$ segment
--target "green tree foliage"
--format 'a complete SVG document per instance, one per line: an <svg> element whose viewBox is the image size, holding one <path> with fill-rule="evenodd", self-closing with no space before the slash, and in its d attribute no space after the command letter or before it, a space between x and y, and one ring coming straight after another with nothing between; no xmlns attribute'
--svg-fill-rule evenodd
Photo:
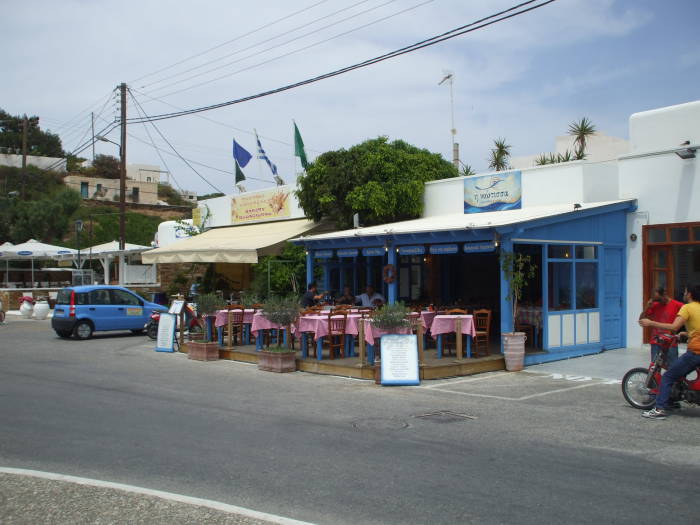
<svg viewBox="0 0 700 525"><path fill-rule="evenodd" d="M471 176L476 175L476 171L470 166L472 165L464 164L462 167L460 174L463 176Z"/></svg>
<svg viewBox="0 0 700 525"><path fill-rule="evenodd" d="M268 298L268 261L270 270L270 294L282 295L295 294L301 295L305 287L306 263L305 248L290 243L286 243L280 256L265 256L260 258L258 263L251 266L253 272L250 291L259 298Z"/></svg>
<svg viewBox="0 0 700 525"><path fill-rule="evenodd" d="M159 225L162 220L160 217L141 214L134 212L126 212L125 217L125 232L126 242L148 246L150 246ZM91 242L87 234L83 235L84 239L82 243L85 246L92 244L95 245L113 241L119 239L119 214L115 213L90 215L88 210L83 210L80 217L85 221L94 220L92 240Z"/></svg>
<svg viewBox="0 0 700 525"><path fill-rule="evenodd" d="M115 179L120 179L120 160L115 157L110 155L99 154L96 155L91 167L80 171L83 174L100 178Z"/></svg>
<svg viewBox="0 0 700 525"><path fill-rule="evenodd" d="M330 219L340 228L352 227L352 215L359 212L363 226L416 218L422 211L423 204L424 182L457 176L457 169L439 155L416 147L400 140L389 142L386 136L366 141L347 150L343 149L323 153L307 169L306 174L299 178L297 196L306 216L313 220Z"/></svg>
<svg viewBox="0 0 700 525"><path fill-rule="evenodd" d="M583 117L580 121L576 121L569 125L568 133L576 139L574 141L575 145L575 151L574 153L576 160L583 160L585 157L585 151L588 138L593 135L596 131L595 125L586 117Z"/></svg>
<svg viewBox="0 0 700 525"><path fill-rule="evenodd" d="M27 144L28 154L37 156L60 157L65 156L59 136L48 131L41 130L38 116L28 117ZM23 117L11 115L0 108L0 147L5 148L10 148L21 153L22 145L22 127Z"/></svg>
<svg viewBox="0 0 700 525"><path fill-rule="evenodd" d="M494 140L494 148L490 149L491 153L489 159L489 168L493 169L497 171L502 171L508 169L511 146L507 144L505 138L501 138Z"/></svg>
<svg viewBox="0 0 700 525"><path fill-rule="evenodd" d="M166 202L171 205L180 206L194 206L195 204L183 198L182 195L169 185L158 183L158 198Z"/></svg>

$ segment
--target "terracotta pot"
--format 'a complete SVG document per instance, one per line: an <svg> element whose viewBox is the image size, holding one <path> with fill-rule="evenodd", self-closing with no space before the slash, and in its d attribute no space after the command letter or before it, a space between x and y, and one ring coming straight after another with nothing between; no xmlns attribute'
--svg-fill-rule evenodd
<svg viewBox="0 0 700 525"><path fill-rule="evenodd" d="M217 342L201 342L191 341L187 343L188 352L188 359L203 361L219 360L219 350Z"/></svg>
<svg viewBox="0 0 700 525"><path fill-rule="evenodd" d="M273 352L262 350L258 354L258 369L261 370L280 373L296 371L296 356L294 352Z"/></svg>
<svg viewBox="0 0 700 525"><path fill-rule="evenodd" d="M502 334L506 370L511 371L521 371L524 367L525 344L526 338L525 333L521 332L515 332L513 333L506 333Z"/></svg>
<svg viewBox="0 0 700 525"><path fill-rule="evenodd" d="M45 320L49 313L50 307L47 301L38 301L34 306L33 311L35 319L40 320Z"/></svg>

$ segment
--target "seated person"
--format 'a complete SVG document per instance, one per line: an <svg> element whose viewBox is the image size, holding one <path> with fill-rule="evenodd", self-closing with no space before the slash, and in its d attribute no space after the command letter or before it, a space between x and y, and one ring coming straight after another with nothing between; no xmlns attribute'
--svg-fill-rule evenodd
<svg viewBox="0 0 700 525"><path fill-rule="evenodd" d="M356 300L355 296L351 292L350 286L345 286L343 289L343 293L341 296L337 297L335 303L338 305L354 305Z"/></svg>
<svg viewBox="0 0 700 525"><path fill-rule="evenodd" d="M377 307L382 306L385 302L385 298L380 294L375 291L373 285L367 285L365 293L362 294L357 297L357 304L363 307Z"/></svg>
<svg viewBox="0 0 700 525"><path fill-rule="evenodd" d="M317 304L322 299L324 294L319 294L315 282L309 283L307 292L302 296L300 303L303 308L308 308Z"/></svg>

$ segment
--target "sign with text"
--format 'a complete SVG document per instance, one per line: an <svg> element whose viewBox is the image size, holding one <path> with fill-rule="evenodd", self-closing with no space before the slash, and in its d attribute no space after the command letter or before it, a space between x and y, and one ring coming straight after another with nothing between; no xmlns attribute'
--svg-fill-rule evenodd
<svg viewBox="0 0 700 525"><path fill-rule="evenodd" d="M434 245L430 246L430 253L435 255L442 254L454 254L458 253L459 249L458 250L458 245L454 244L447 244L443 245Z"/></svg>
<svg viewBox="0 0 700 525"><path fill-rule="evenodd" d="M240 224L263 221L283 219L291 217L290 204L291 190L278 188L270 190L262 191L249 194L238 195L232 198L232 224Z"/></svg>
<svg viewBox="0 0 700 525"><path fill-rule="evenodd" d="M358 249L354 248L352 249L338 249L337 252L338 257L356 257L358 254Z"/></svg>
<svg viewBox="0 0 700 525"><path fill-rule="evenodd" d="M521 171L511 171L509 172L499 172L493 175L479 176L469 176L464 179L464 213L474 213L521 209L522 199Z"/></svg>
<svg viewBox="0 0 700 525"><path fill-rule="evenodd" d="M184 300L174 300L169 308L168 313L177 315L181 313L184 305Z"/></svg>
<svg viewBox="0 0 700 525"><path fill-rule="evenodd" d="M495 242L475 242L473 243L465 243L463 247L464 253L489 253L495 251Z"/></svg>
<svg viewBox="0 0 700 525"><path fill-rule="evenodd" d="M386 252L386 250L382 247L372 247L370 248L364 248L363 247L362 252L364 256L384 256Z"/></svg>
<svg viewBox="0 0 700 525"><path fill-rule="evenodd" d="M420 385L419 371L417 337L416 335L401 335L391 334L381 336L381 385Z"/></svg>
<svg viewBox="0 0 700 525"><path fill-rule="evenodd" d="M332 258L333 254L333 250L315 250L314 253L314 257L317 258Z"/></svg>
<svg viewBox="0 0 700 525"><path fill-rule="evenodd" d="M400 246L398 249L400 255L423 255L425 252L425 247L419 245L417 246Z"/></svg>
<svg viewBox="0 0 700 525"><path fill-rule="evenodd" d="M176 326L176 317L174 314L162 313L159 320L156 345L156 351L161 352L174 352L174 345Z"/></svg>

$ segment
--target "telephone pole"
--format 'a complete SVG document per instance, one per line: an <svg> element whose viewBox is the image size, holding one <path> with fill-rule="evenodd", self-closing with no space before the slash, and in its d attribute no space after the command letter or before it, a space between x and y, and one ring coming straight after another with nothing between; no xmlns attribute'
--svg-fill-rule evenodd
<svg viewBox="0 0 700 525"><path fill-rule="evenodd" d="M124 250L125 246L125 210L126 176L126 147L127 133L126 129L127 123L127 96L127 87L126 83L120 83L121 103L121 129L120 152L120 201L119 209L120 213L119 222L119 246L120 250Z"/></svg>
<svg viewBox="0 0 700 525"><path fill-rule="evenodd" d="M26 166L27 168L27 153L28 131L28 119L25 113L22 122L22 196L25 197L25 191L27 175Z"/></svg>
<svg viewBox="0 0 700 525"><path fill-rule="evenodd" d="M94 121L94 112L91 112L91 122L92 142L92 160L94 164L95 156L95 142Z"/></svg>

